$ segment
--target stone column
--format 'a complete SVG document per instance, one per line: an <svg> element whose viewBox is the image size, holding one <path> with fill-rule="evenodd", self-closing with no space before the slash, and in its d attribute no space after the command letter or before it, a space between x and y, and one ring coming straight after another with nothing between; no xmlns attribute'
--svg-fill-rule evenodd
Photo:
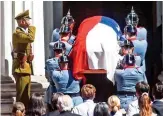
<svg viewBox="0 0 163 116"><path fill-rule="evenodd" d="M44 44L44 22L43 7L43 1L33 1L32 7L32 11L33 25L36 26L36 36L35 41L33 45L34 57L33 66L34 64L34 75L37 76L45 76L45 69L44 71L45 65L45 59L44 55L45 57Z"/></svg>
<svg viewBox="0 0 163 116"><path fill-rule="evenodd" d="M1 26L0 31L0 40L1 42L0 41L1 45L1 76L5 76L5 50L4 52L5 48L4 37L4 18L3 20L4 14L4 1L1 1L0 4L1 9L0 10L0 14L1 18L0 23Z"/></svg>
<svg viewBox="0 0 163 116"><path fill-rule="evenodd" d="M60 26L61 19L63 15L63 2L61 1L44 1L44 35L45 41L44 39L45 45L45 60L49 58L50 53L49 48L49 44L51 40L52 33L55 28L59 28Z"/></svg>
<svg viewBox="0 0 163 116"><path fill-rule="evenodd" d="M12 74L12 63L11 50L11 46L10 46L12 43L12 31L13 33L12 26L12 21L13 23L12 14L12 1L4 1L4 17L2 17L2 20L4 20L2 30L5 32L3 33L4 35L3 37L4 43L5 50L4 48L5 62L4 60L5 64L5 76L11 76Z"/></svg>
<svg viewBox="0 0 163 116"><path fill-rule="evenodd" d="M54 22L53 29L58 28L61 26L61 20L63 16L63 2L61 1L54 1L53 4L53 18L54 18L53 22L54 20L53 24ZM65 13L65 15L66 15L66 14Z"/></svg>
<svg viewBox="0 0 163 116"><path fill-rule="evenodd" d="M2 1L0 5L1 9L0 8L1 18L1 31L0 29L1 35L0 33L1 41L1 54L2 52L1 59L1 71L2 71L1 75L10 77L14 80L15 80L12 75L12 67L11 46L10 46L12 43L12 34L17 26L17 23L15 19L14 20L15 16L24 11L28 9L29 9L30 13L30 17L32 18L31 23L32 25L36 26L36 34L34 43L32 43L34 56L33 65L34 73L34 77L38 77L38 78L34 80L36 81L42 78L43 81L45 77L45 69L44 71L45 64L45 60L44 41L44 24L43 5L43 1Z"/></svg>
<svg viewBox="0 0 163 116"><path fill-rule="evenodd" d="M157 1L157 26L161 25L162 23L162 68L163 66L163 19L162 21L163 13L163 9L162 5L163 7L163 2L161 1ZM158 77L159 80L163 81L163 70L160 75Z"/></svg>
<svg viewBox="0 0 163 116"><path fill-rule="evenodd" d="M50 42L53 29L53 23L54 25L53 21L54 23L53 14L53 1L45 1L43 2L44 10L44 35L45 41L44 39L45 47L44 45L45 49L45 60L49 58L50 53L49 48L49 42Z"/></svg>

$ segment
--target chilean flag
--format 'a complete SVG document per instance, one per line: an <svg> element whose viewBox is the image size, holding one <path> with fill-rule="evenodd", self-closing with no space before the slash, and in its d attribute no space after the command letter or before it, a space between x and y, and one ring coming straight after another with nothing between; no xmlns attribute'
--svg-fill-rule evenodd
<svg viewBox="0 0 163 116"><path fill-rule="evenodd" d="M121 35L121 32L118 24L113 19L103 16L94 16L84 20L80 25L78 29L78 33L76 39L76 40L71 53L73 68L73 76L78 80L82 79L85 77L84 76L81 72L85 70L96 69L102 69L106 70L107 74L107 78L113 82L114 82L114 75L118 60L118 56L119 50L120 48L117 41Z"/></svg>

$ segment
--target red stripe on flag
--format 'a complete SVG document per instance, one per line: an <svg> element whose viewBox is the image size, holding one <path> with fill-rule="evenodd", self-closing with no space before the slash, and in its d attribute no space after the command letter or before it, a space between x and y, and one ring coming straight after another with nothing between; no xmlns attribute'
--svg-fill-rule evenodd
<svg viewBox="0 0 163 116"><path fill-rule="evenodd" d="M94 26L100 22L101 18L101 16L93 16L95 17L91 17L84 20L80 25L78 29L78 33L76 39L71 55L72 60L73 64L73 76L78 80L83 79L85 80L84 74L82 74L79 72L86 70L90 69L89 68L88 63L88 59L86 47L86 38L88 33Z"/></svg>

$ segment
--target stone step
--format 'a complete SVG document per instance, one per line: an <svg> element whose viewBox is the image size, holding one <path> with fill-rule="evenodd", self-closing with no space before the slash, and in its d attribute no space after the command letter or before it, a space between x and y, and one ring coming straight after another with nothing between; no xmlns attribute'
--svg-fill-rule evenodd
<svg viewBox="0 0 163 116"><path fill-rule="evenodd" d="M12 114L10 113L1 113L1 116L12 116Z"/></svg>
<svg viewBox="0 0 163 116"><path fill-rule="evenodd" d="M12 91L16 91L16 84L14 83L7 83L3 84L2 82L1 86L1 90L2 92L5 91L9 91L7 92ZM39 83L31 83L31 89L37 91L35 90L42 89L42 85Z"/></svg>
<svg viewBox="0 0 163 116"><path fill-rule="evenodd" d="M1 98L1 104L10 104L14 102L14 99L12 98Z"/></svg>
<svg viewBox="0 0 163 116"><path fill-rule="evenodd" d="M0 115L3 116L11 116L12 112L13 104L15 102L16 92L16 83L14 83L13 78L5 76L2 76L1 74L2 79L1 77L1 113ZM44 97L44 94L48 85L48 83L44 76L41 77L35 76L31 78L31 94L35 92L42 94Z"/></svg>
<svg viewBox="0 0 163 116"><path fill-rule="evenodd" d="M13 83L15 81L11 80L5 80L1 81L1 83Z"/></svg>
<svg viewBox="0 0 163 116"><path fill-rule="evenodd" d="M7 83L14 83L14 82L11 77L7 76L5 76L1 75L1 83L4 83L2 84Z"/></svg>
<svg viewBox="0 0 163 116"><path fill-rule="evenodd" d="M16 95L16 87L15 83L9 83L7 84L6 82L5 84L1 84L1 96L2 98L15 97ZM37 92L44 93L46 89L41 87L43 86L42 85L38 83L31 83L31 92Z"/></svg>
<svg viewBox="0 0 163 116"><path fill-rule="evenodd" d="M10 97L16 97L16 91L12 91L14 92L3 92L5 93L1 94L1 98L5 98L3 99ZM41 94L44 95L45 90L41 90L41 89L38 91L31 91L32 93L36 92Z"/></svg>
<svg viewBox="0 0 163 116"><path fill-rule="evenodd" d="M13 104L15 101L13 97L8 97L8 94L7 97L3 97L5 96L1 97L1 116L11 116L12 112ZM36 91L38 93L42 94L44 98L44 91ZM16 91L14 94L11 92L9 93L12 93L11 96L16 96ZM32 94L34 91L31 91L31 95Z"/></svg>
<svg viewBox="0 0 163 116"><path fill-rule="evenodd" d="M11 98L6 99L8 98L4 99L2 97L1 102L1 116L11 116L13 106L14 100L15 99Z"/></svg>

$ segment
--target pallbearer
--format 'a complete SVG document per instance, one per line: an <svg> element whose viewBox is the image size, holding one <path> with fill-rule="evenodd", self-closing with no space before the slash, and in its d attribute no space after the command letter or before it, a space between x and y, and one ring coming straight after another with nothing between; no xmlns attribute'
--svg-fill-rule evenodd
<svg viewBox="0 0 163 116"><path fill-rule="evenodd" d="M138 38L136 34L137 32L137 30L135 26L131 25L127 25L125 28L125 35L126 39L133 42L134 48L134 54L140 56L141 58L141 65L143 65L143 70L145 71L146 70L145 63L145 57L147 49L147 41L145 40L140 40L136 39Z"/></svg>
<svg viewBox="0 0 163 116"><path fill-rule="evenodd" d="M123 69L116 69L115 76L115 80L117 88L117 95L119 96L121 103L121 108L124 108L126 111L128 107L128 104L132 101L136 100L137 99L136 97L136 93L135 86L137 82L143 81L147 82L146 78L144 74L144 70L143 72L142 67L136 67L135 63L135 59L134 55L130 54L128 54L124 56L123 63Z"/></svg>
<svg viewBox="0 0 163 116"><path fill-rule="evenodd" d="M72 74L72 72L69 68L69 61L70 63L68 56L64 55L60 57L58 61L59 63L60 69L58 70L54 70L52 74L52 79L56 86L56 88L57 92L61 92L63 93L71 96L73 100L74 106L75 106L83 102L83 101L80 95L80 86L79 84L80 82L76 80L75 79Z"/></svg>
<svg viewBox="0 0 163 116"><path fill-rule="evenodd" d="M50 83L48 88L47 88L45 97L45 101L47 104L47 106L50 112L52 110L51 99L53 93L56 92L56 87L53 81L52 80L52 72L55 70L59 70L60 68L58 63L58 59L62 56L63 53L64 55L65 49L65 44L62 42L59 41L55 43L53 47L53 51L54 57L50 59L47 60L45 65L45 69L47 77L47 78L49 82Z"/></svg>
<svg viewBox="0 0 163 116"><path fill-rule="evenodd" d="M52 56L53 55L53 51L52 48L54 44L54 42L59 41L57 40L65 41L67 43L68 49L74 44L75 40L75 35L72 34L75 23L74 19L73 18L70 13L70 8L66 16L63 17L61 21L61 26L60 28L56 28L53 32L52 35L52 39L50 44L49 45L51 52Z"/></svg>

